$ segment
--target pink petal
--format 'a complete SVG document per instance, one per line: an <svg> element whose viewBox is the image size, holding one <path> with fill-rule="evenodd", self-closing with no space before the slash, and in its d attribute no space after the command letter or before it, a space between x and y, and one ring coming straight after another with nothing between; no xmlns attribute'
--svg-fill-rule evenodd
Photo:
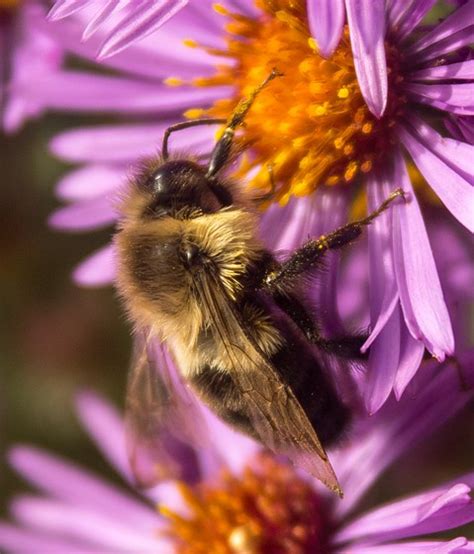
<svg viewBox="0 0 474 554"><path fill-rule="evenodd" d="M464 523L474 518L474 507L469 496L470 488L462 484L458 484L446 490L437 490L427 492L388 504L383 507L374 510L354 520L337 534L337 541L339 542L365 539L369 537L376 540L392 540L422 534L416 530L423 523L427 533L432 525L431 532L452 528L454 526L452 520L453 515L459 522ZM445 517L446 527L443 527L442 518Z"/></svg>
<svg viewBox="0 0 474 554"><path fill-rule="evenodd" d="M420 171L442 201L455 217L472 232L474 232L474 190L468 181L441 159L430 148L429 144L426 144L407 127L399 128L399 136Z"/></svg>
<svg viewBox="0 0 474 554"><path fill-rule="evenodd" d="M470 0L465 5L456 10L442 22L435 26L432 31L423 35L421 39L411 46L409 50L411 54L418 52L442 40L451 36L459 31L463 30L472 25L474 25L474 0Z"/></svg>
<svg viewBox="0 0 474 554"><path fill-rule="evenodd" d="M371 325L372 330L366 342L362 348L362 352L366 351L381 331L395 309L398 299L398 293L391 250L392 214L388 211L376 219L368 228L370 264ZM393 185L384 173L374 172L367 178L367 187L368 207L369 211L374 211L393 191Z"/></svg>
<svg viewBox="0 0 474 554"><path fill-rule="evenodd" d="M117 214L111 203L111 198L107 195L97 198L87 199L59 209L51 215L48 222L51 227L62 230L73 231L94 230L111 224L117 219Z"/></svg>
<svg viewBox="0 0 474 554"><path fill-rule="evenodd" d="M77 162L119 163L123 165L145 157L156 156L160 150L164 131L174 122L166 121L151 125L140 124L122 125L106 125L98 127L84 127L63 132L53 138L50 144L50 148L55 155L68 161ZM170 142L171 149L176 151L185 150L197 155L210 152L215 141L215 135L216 127L211 125L190 129L174 134Z"/></svg>
<svg viewBox="0 0 474 554"><path fill-rule="evenodd" d="M396 399L400 400L401 396L419 368L423 359L425 348L423 342L413 338L405 324L402 324L401 335L400 359L393 389Z"/></svg>
<svg viewBox="0 0 474 554"><path fill-rule="evenodd" d="M470 26L462 30L449 36L446 38L427 47L422 52L416 52L410 56L408 58L412 64L418 65L424 62L437 58L442 57L452 52L456 52L462 48L471 44L474 26Z"/></svg>
<svg viewBox="0 0 474 554"><path fill-rule="evenodd" d="M85 507L68 504L55 500L23 496L15 498L12 505L12 511L16 519L27 526L37 528L61 536L68 536L75 540L83 540L100 550L104 549L116 552L149 551L155 550L160 552L164 552L157 536L157 530L163 525L157 514L151 520L151 509L148 515L148 525L132 523L122 513L122 517Z"/></svg>
<svg viewBox="0 0 474 554"><path fill-rule="evenodd" d="M109 194L120 189L126 180L127 172L125 167L113 167L109 165L97 165L85 166L69 172L62 177L58 183L56 189L56 193L59 198L70 201L76 201L89 200Z"/></svg>
<svg viewBox="0 0 474 554"><path fill-rule="evenodd" d="M356 441L346 447L343 452L332 452L333 463L345 493L345 498L334 507L339 518L344 518L356 506L361 497L391 463L420 440L426 438L457 413L474 397L474 387L464 390L460 389L459 377L451 365L445 364L443 372L438 366L431 362L422 372L418 372L414 380L418 388L418 393L405 394L399 403L389 399L380 411L371 418L369 431L363 429L358 432Z"/></svg>
<svg viewBox="0 0 474 554"><path fill-rule="evenodd" d="M110 16L120 4L120 0L104 0L107 2L102 6L101 6L94 16L89 22L84 31L82 36L83 40L88 40L100 27L103 23L107 21Z"/></svg>
<svg viewBox="0 0 474 554"><path fill-rule="evenodd" d="M432 252L422 215L409 178L402 155L399 151L394 157L396 181L411 198L406 204L393 206L394 227L393 244L395 270L401 302L406 323L413 337L424 342L432 354L440 361L444 360L445 355L452 355L454 348L454 339L450 321Z"/></svg>
<svg viewBox="0 0 474 554"><path fill-rule="evenodd" d="M413 113L409 120L407 130L411 131L427 148L452 168L455 172L459 173L472 185L474 185L474 169L472 164L472 160L474 156L474 145L450 138L443 137L422 119Z"/></svg>
<svg viewBox="0 0 474 554"><path fill-rule="evenodd" d="M114 250L113 246L109 245L99 250L98 250L75 268L73 275L74 281L81 286L90 287L99 287L111 284L114 281L116 272L115 265Z"/></svg>
<svg viewBox="0 0 474 554"><path fill-rule="evenodd" d="M161 84L120 77L113 77L70 70L64 71L36 81L34 91L30 90L29 94L34 97L35 101L44 108L86 111L141 113L148 113L154 111L164 115L170 112L182 111L195 106L207 105L218 99L227 97L232 93L231 88L222 86L214 87L183 87L173 88ZM24 95L28 94L25 88Z"/></svg>
<svg viewBox="0 0 474 554"><path fill-rule="evenodd" d="M385 110L387 99L387 73L384 42L385 34L385 6L383 0L345 0L356 73L361 91L371 112L378 118L382 116Z"/></svg>
<svg viewBox="0 0 474 554"><path fill-rule="evenodd" d="M0 546L3 552L14 553L16 554L37 553L41 552L51 554L94 554L91 546L71 539L62 538L55 535L45 534L39 531L23 528L0 522Z"/></svg>
<svg viewBox="0 0 474 554"><path fill-rule="evenodd" d="M322 56L328 58L333 54L340 40L345 19L345 13L344 0L307 0L308 21L311 33L317 43Z"/></svg>
<svg viewBox="0 0 474 554"><path fill-rule="evenodd" d="M397 309L393 312L371 348L369 355L368 370L368 377L364 392L366 409L370 415L378 411L386 401L392 391L399 362L400 336L400 329L401 325L399 309L397 305Z"/></svg>
<svg viewBox="0 0 474 554"><path fill-rule="evenodd" d="M148 530L151 525L156 525L157 516L152 507L147 506L145 502L137 500L127 493L115 487L88 471L58 457L35 448L23 446L17 446L10 451L9 460L14 469L32 484L54 498L76 507L100 511L105 516L109 516L118 520L123 519L123 513L127 513L127 520L135 527Z"/></svg>
<svg viewBox="0 0 474 554"><path fill-rule="evenodd" d="M462 115L474 115L474 97L471 83L439 84L422 84L410 83L405 86L405 90L414 95L417 101L429 104L447 111L453 111Z"/></svg>
<svg viewBox="0 0 474 554"><path fill-rule="evenodd" d="M377 545L369 545L365 544L359 545L352 545L347 548L338 549L339 554L434 554L460 554L463 552L472 552L474 547L474 543L470 543L465 537L459 537L448 541L415 541L413 542L407 541Z"/></svg>
<svg viewBox="0 0 474 554"><path fill-rule="evenodd" d="M90 0L56 0L54 5L49 12L48 17L53 20L57 20L66 17L75 13L90 4Z"/></svg>
<svg viewBox="0 0 474 554"><path fill-rule="evenodd" d="M411 33L411 32L418 24L432 7L437 0L395 0L390 3L388 8L389 12L389 23L390 33L395 35L399 43Z"/></svg>
<svg viewBox="0 0 474 554"><path fill-rule="evenodd" d="M109 37L103 44L99 54L99 58L109 57L128 47L131 43L144 38L158 29L185 6L189 0L162 0L158 1L148 2L148 6L143 5L131 10L125 17L118 21L112 30Z"/></svg>
<svg viewBox="0 0 474 554"><path fill-rule="evenodd" d="M83 392L78 395L76 401L77 411L81 422L88 434L94 441L97 447L102 453L107 460L126 481L131 481L131 475L125 447L123 420L115 408L99 396L91 392Z"/></svg>
<svg viewBox="0 0 474 554"><path fill-rule="evenodd" d="M410 79L415 80L434 80L457 79L474 79L474 60L467 60L464 61L447 65L439 65L417 70L410 74Z"/></svg>

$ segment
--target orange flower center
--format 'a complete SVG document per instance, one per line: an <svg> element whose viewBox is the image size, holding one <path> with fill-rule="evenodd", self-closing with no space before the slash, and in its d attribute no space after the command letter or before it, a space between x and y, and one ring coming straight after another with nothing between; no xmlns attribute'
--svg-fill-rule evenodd
<svg viewBox="0 0 474 554"><path fill-rule="evenodd" d="M168 535L176 541L177 554L279 554L283 552L298 554L312 554L327 553L330 527L321 499L310 486L299 477L292 468L278 463L269 457L262 455L238 477L225 472L215 486L201 485L194 488L181 484L181 492L189 508L190 516L181 516L161 506L161 513L169 519L170 525Z"/></svg>
<svg viewBox="0 0 474 554"><path fill-rule="evenodd" d="M209 109L192 109L185 113L187 117L228 117L239 100L250 93L275 67L285 75L275 80L258 96L247 117L242 132L243 142L252 146L251 152L244 158L238 175L242 176L253 168L259 168L251 183L263 189L269 188L268 164L272 164L274 176L278 186L277 200L285 204L290 195L300 196L310 194L320 185L352 184L358 175L368 172L392 143L392 128L403 107L403 99L393 93L393 85L400 80L395 70L396 52L388 50L388 65L393 67L389 76L391 92L386 115L379 121L369 112L358 86L347 27L339 46L329 61L318 55L317 46L309 31L304 0L255 0L262 14L255 19L228 11L218 4L213 8L229 20L225 25L227 46L225 50L206 49L213 54L235 59L235 66L217 66L215 75L209 78L199 78L192 80L195 86L231 85L235 87L235 96L216 101ZM200 46L189 39L186 44L191 47ZM167 84L178 85L179 80L169 79Z"/></svg>

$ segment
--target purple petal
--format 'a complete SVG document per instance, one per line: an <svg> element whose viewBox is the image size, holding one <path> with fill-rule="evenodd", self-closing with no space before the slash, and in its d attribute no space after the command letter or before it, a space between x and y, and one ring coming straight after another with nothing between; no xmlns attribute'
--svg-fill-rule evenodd
<svg viewBox="0 0 474 554"><path fill-rule="evenodd" d="M76 402L77 410L80 420L82 424L99 449L107 460L118 472L126 481L131 481L131 475L125 447L124 432L124 427L122 419L119 414L111 405L95 394L90 392L85 392L78 395Z"/></svg>
<svg viewBox="0 0 474 554"><path fill-rule="evenodd" d="M378 411L388 398L392 390L399 363L400 335L401 322L399 306L390 316L370 350L368 365L368 377L364 392L366 409L370 415Z"/></svg>
<svg viewBox="0 0 474 554"><path fill-rule="evenodd" d="M90 2L90 0L56 0L54 5L48 14L48 17L53 20L57 20L68 16L73 14L87 6Z"/></svg>
<svg viewBox="0 0 474 554"><path fill-rule="evenodd" d="M163 28L159 31L160 39L158 45L154 42L150 43L148 39L134 44L127 49L112 57L101 61L102 65L122 71L126 74L153 79L175 76L187 80L197 76L209 76L214 73L216 63L231 63L208 53L204 50L199 48L190 48L183 43L184 38L190 38L183 34L183 29L188 29L189 25L178 29L171 29L174 19L179 19L179 15L166 25L166 33ZM94 61L102 38L99 34L93 36L86 42L81 41L83 29L79 21L73 19L47 25L47 30L50 36L65 49L78 56ZM206 34L202 43L217 47L222 46L214 33L214 41ZM199 41L203 33L199 29L193 29L192 37ZM41 29L42 24L40 20L38 24Z"/></svg>
<svg viewBox="0 0 474 554"><path fill-rule="evenodd" d="M358 432L358 440L345 449L343 453L332 452L332 461L345 492L344 500L338 503L335 508L339 517L344 517L354 508L361 497L387 467L404 452L421 439L425 439L450 418L461 410L474 396L474 387L467 390L460 390L459 378L452 366L445 364L443 372L434 364L429 364L422 372L418 372L415 378L419 391L417 395L407 394L398 402L389 400L379 412L371 418L369 432Z"/></svg>
<svg viewBox="0 0 474 554"><path fill-rule="evenodd" d="M446 111L452 111L461 115L474 115L474 100L473 87L471 83L445 84L422 84L410 83L405 86L405 90L413 95L416 100L433 106Z"/></svg>
<svg viewBox="0 0 474 554"><path fill-rule="evenodd" d="M53 40L48 29L37 24L45 18L44 7L36 2L24 3L18 13L16 35L6 44L0 44L0 48L7 47L8 61L8 68L4 65L4 58L0 65L9 75L8 87L6 93L6 98L2 98L2 108L0 112L0 123L7 132L13 132L19 129L25 119L39 116L44 107L30 91L36 87L36 82L52 77L58 72L63 59L63 48L60 42ZM6 38L4 30L0 30L0 42L3 43ZM0 98L4 84L0 84ZM1 52L1 57L5 58L5 53Z"/></svg>
<svg viewBox="0 0 474 554"><path fill-rule="evenodd" d="M423 342L414 339L405 325L402 325L400 343L400 356L398 368L393 389L396 399L400 400L401 396L419 368L422 361L425 349Z"/></svg>
<svg viewBox="0 0 474 554"><path fill-rule="evenodd" d="M157 524L157 516L152 507L147 506L144 502L140 502L128 494L109 484L93 474L58 457L35 448L23 446L18 446L10 451L9 459L12 466L27 480L32 484L53 497L76 507L87 508L101 512L105 515L118 520L123 519L123 513L127 513L127 521L136 528L147 529Z"/></svg>
<svg viewBox="0 0 474 554"><path fill-rule="evenodd" d="M465 226L474 233L474 189L466 179L441 159L435 152L431 151L429 145L423 142L407 127L399 127L399 135L402 142L407 149L420 171L450 212Z"/></svg>
<svg viewBox="0 0 474 554"><path fill-rule="evenodd" d="M456 52L462 48L471 44L474 31L474 26L470 26L428 47L421 52L417 52L407 57L407 61L415 65L418 65L429 60L441 57L452 52Z"/></svg>
<svg viewBox="0 0 474 554"><path fill-rule="evenodd" d="M163 133L172 123L166 120L158 124L150 125L106 125L99 127L84 127L67 131L55 136L50 144L51 151L57 156L70 162L97 162L102 163L117 162L123 164L134 162L141 158L157 155L161 147ZM175 134L171 141L171 149L191 151L197 155L210 152L215 141L215 133L216 127L211 125L186 130Z"/></svg>
<svg viewBox="0 0 474 554"><path fill-rule="evenodd" d="M395 0L391 2L388 16L390 33L395 35L399 42L409 35L413 29L414 29L436 2L436 0Z"/></svg>
<svg viewBox="0 0 474 554"><path fill-rule="evenodd" d="M423 35L423 37L412 45L409 49L410 54L421 51L421 50L445 39L460 31L465 29L470 26L474 25L474 1L470 0L466 5L456 10L442 22L434 27L432 31Z"/></svg>
<svg viewBox="0 0 474 554"><path fill-rule="evenodd" d="M84 30L82 37L84 41L89 39L108 19L119 5L121 0L104 0L107 2L102 6L101 6L94 16L89 22Z"/></svg>
<svg viewBox="0 0 474 554"><path fill-rule="evenodd" d="M474 170L472 162L474 155L474 145L468 144L464 142L443 137L419 117L413 113L408 121L409 125L409 130L419 138L427 148L435 154L456 172L461 174L471 185L474 185Z"/></svg>
<svg viewBox="0 0 474 554"><path fill-rule="evenodd" d="M462 552L470 552L474 551L468 546L471 545L474 547L474 543L470 543L465 537L459 537L448 541L415 541L413 542L407 541L392 543L387 543L380 545L369 545L365 544L359 545L351 545L348 549L344 548L337 550L342 554L419 554L423 553L428 554L459 554Z"/></svg>
<svg viewBox="0 0 474 554"><path fill-rule="evenodd" d="M366 351L371 344L368 366L368 378L364 394L366 407L369 413L375 413L384 403L392 390L399 361L400 335L400 328L401 324L398 303L398 294L391 250L392 214L388 211L380 216L369 226L370 282L370 306L372 331L361 351ZM393 187L384 175L372 173L367 180L368 211L373 212L389 195Z"/></svg>
<svg viewBox="0 0 474 554"><path fill-rule="evenodd" d="M68 536L74 539L83 540L92 546L96 546L98 550L110 550L115 552L166 551L161 549L162 545L157 537L161 522L157 514L151 519L152 509L147 513L148 525L133 523L128 519L128 513L124 511L121 518L116 514L107 514L92 508L68 504L59 501L28 496L15 498L12 504L12 512L16 519L27 526L35 527L60 536ZM125 512L127 517L123 516Z"/></svg>
<svg viewBox="0 0 474 554"><path fill-rule="evenodd" d="M359 540L370 538L377 541L402 539L423 534L436 532L460 526L474 519L474 506L469 495L470 488L462 484L457 484L449 489L426 492L403 500L392 503L368 513L352 522L337 535L337 541Z"/></svg>
<svg viewBox="0 0 474 554"><path fill-rule="evenodd" d="M385 9L384 0L345 0L356 73L361 91L371 112L378 118L382 116L385 110L387 99L387 72L384 43L385 23Z"/></svg>
<svg viewBox="0 0 474 554"><path fill-rule="evenodd" d="M333 54L338 45L340 40L345 19L345 13L344 0L307 0L308 21L311 33L317 43L322 56L328 58Z"/></svg>
<svg viewBox="0 0 474 554"><path fill-rule="evenodd" d="M62 208L51 215L48 222L51 227L62 230L71 231L76 231L92 230L104 227L112 224L117 218L117 214L115 210L112 206L110 195L106 195L98 198L87 199Z"/></svg>
<svg viewBox="0 0 474 554"><path fill-rule="evenodd" d="M446 127L451 133L455 139L466 142L474 146L474 118L468 117L457 116L451 113L444 121Z"/></svg>
<svg viewBox="0 0 474 554"><path fill-rule="evenodd" d="M35 89L30 92L38 103L46 108L82 111L99 111L137 113L148 113L153 110L163 114L171 112L181 111L197 106L207 105L218 99L228 97L232 92L231 87L184 87L174 88L154 83L118 77L112 77L70 70L55 74L35 83Z"/></svg>
<svg viewBox="0 0 474 554"><path fill-rule="evenodd" d="M467 60L464 61L447 65L439 65L417 70L410 74L410 79L415 80L434 80L457 79L474 79L474 60Z"/></svg>
<svg viewBox="0 0 474 554"><path fill-rule="evenodd" d="M127 171L124 166L116 168L111 166L101 165L90 165L72 171L63 176L58 183L56 189L56 195L63 200L74 201L89 200L109 194L120 189L126 180Z"/></svg>
<svg viewBox="0 0 474 554"><path fill-rule="evenodd" d="M88 545L82 542L78 543L72 539L61 538L55 534L50 535L30 529L26 529L0 522L0 546L3 552L14 553L16 554L37 553L41 552L51 554L93 554L92 548Z"/></svg>
<svg viewBox="0 0 474 554"><path fill-rule="evenodd" d="M109 245L93 253L75 269L73 275L74 281L81 286L90 287L99 287L111 284L115 278L116 272L114 250L113 246Z"/></svg>
<svg viewBox="0 0 474 554"><path fill-rule="evenodd" d="M162 0L157 2L156 1L148 2L148 6L142 4L135 9L131 9L127 15L116 23L110 33L110 37L103 43L99 54L99 58L109 57L128 47L131 43L144 38L158 29L167 21L183 8L188 2L188 0Z"/></svg>
<svg viewBox="0 0 474 554"><path fill-rule="evenodd" d="M406 323L413 337L424 342L432 354L440 361L444 360L445 355L452 355L454 348L454 339L450 321L423 218L408 175L402 155L399 151L394 157L394 180L409 196L410 200L402 205L393 206L394 229L393 238L393 246L395 269L401 303Z"/></svg>
<svg viewBox="0 0 474 554"><path fill-rule="evenodd" d="M362 352L366 351L381 331L393 312L398 301L398 294L391 250L390 246L391 242L392 216L390 210L377 218L369 227L368 232L369 240L371 315L371 326L372 330L366 342L362 348ZM373 172L367 179L367 189L368 207L370 212L374 211L392 192L393 186L385 174Z"/></svg>

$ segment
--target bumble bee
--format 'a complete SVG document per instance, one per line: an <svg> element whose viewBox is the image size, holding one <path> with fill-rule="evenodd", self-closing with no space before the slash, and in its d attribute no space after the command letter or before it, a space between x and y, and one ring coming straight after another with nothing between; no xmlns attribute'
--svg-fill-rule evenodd
<svg viewBox="0 0 474 554"><path fill-rule="evenodd" d="M274 452L287 455L294 463L313 474L332 490L343 494L326 453L327 447L337 442L349 422L349 409L343 401L329 375L324 354L349 357L359 352L360 342L357 337L324 338L318 330L317 319L307 308L307 296L301 280L316 270L329 250L340 248L357 238L365 227L403 193L398 189L374 212L366 218L346 225L325 236L309 240L284 261L280 261L264 247L258 235L258 216L254 205L263 198L256 197L222 174L229 162L235 133L261 89L281 73L275 70L248 98L241 101L227 122L219 119L192 120L172 126L164 134L161 157L145 164L143 171L133 180L122 204L120 226L115 240L118 266L117 287L135 327L137 342L127 393L127 425L130 432L132 464L141 483L150 484L159 477L156 465L139 451L159 449L161 460L164 454L164 432L192 436L196 395L220 418L234 428L256 439ZM226 123L206 166L191 157L171 156L168 151L168 141L171 133L187 127ZM173 374L170 353L179 373ZM166 344L166 349L149 338L155 338Z"/></svg>

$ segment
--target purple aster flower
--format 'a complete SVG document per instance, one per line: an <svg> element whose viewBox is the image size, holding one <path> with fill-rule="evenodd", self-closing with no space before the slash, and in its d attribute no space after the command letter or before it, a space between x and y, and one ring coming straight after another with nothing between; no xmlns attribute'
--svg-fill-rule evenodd
<svg viewBox="0 0 474 554"><path fill-rule="evenodd" d="M473 389L462 391L456 373L433 367L425 372L424 379L414 382L413 397L404 399L401 406L390 401L375 417L358 421L355 441L346 445L334 460L347 495L342 501L330 495L310 478L260 452L256 443L230 430L208 413L206 428L213 438L213 448L177 459L188 475L187 480L166 480L139 498L82 468L36 448L18 445L10 453L10 464L40 492L18 496L10 504L15 523L0 523L0 546L8 552L92 552L103 551L126 552L175 552L196 554L211 552L276 551L309 553L322 552L400 553L405 552L472 552L474 544L461 536L447 541L439 538L421 539L424 535L456 528L474 520L474 504L470 495L474 482L474 472L430 489L357 513L357 506L365 492L375 483L383 470L415 443L453 416L473 397ZM121 418L109 404L87 392L78 397L78 412L82 423L102 453L128 484L131 480Z"/></svg>
<svg viewBox="0 0 474 554"><path fill-rule="evenodd" d="M0 1L0 126L7 132L16 131L26 119L40 115L44 107L42 103L37 101L32 91L37 80L41 80L59 70L63 58L62 49L59 45L50 35L46 27L38 24L45 18L45 11L42 4L34 0L26 0L22 3L18 0Z"/></svg>
<svg viewBox="0 0 474 554"><path fill-rule="evenodd" d="M371 334L365 348L371 347L369 363L370 397L367 406L371 412L378 410L393 389L399 396L419 366L425 347L440 361L454 352L454 336L443 292L417 195L430 187L445 206L469 231L474 229L474 195L471 162L473 147L468 139L472 130L472 62L469 51L462 48L470 42L474 0L454 10L446 19L430 27L417 25L433 2L392 2L385 12L385 56L388 69L387 105L382 118L375 118L366 106L351 49L354 30L345 28L340 44L329 61L317 54L304 1L263 3L240 0L212 9L210 2L190 3L157 32L103 63L121 72L117 77L68 70L35 91L51 108L128 114L131 122L80 128L63 133L52 140L52 151L67 161L87 164L65 176L58 186L59 195L71 203L52 216L51 225L65 230L84 230L109 225L116 217L112 201L138 158L155 155L165 128L179 119L178 115L228 117L236 103L276 66L286 73L261 94L249 113L241 139L250 146L235 172L245 183L268 190L268 162L273 164L280 206L272 205L262 217L262 233L271 247L292 249L322 228L333 230L350 209L354 191L366 190L370 209L399 185L407 192L408 202L387 212L369 229L370 321ZM109 245L80 266L74 275L79 282L89 285L109 283L114 277L113 252ZM81 24L73 18L61 22L58 32L69 50L92 59L101 40L100 29L87 44L80 44ZM172 148L205 155L213 145L215 128L201 127L175 135ZM416 194L406 166L413 162L425 178ZM336 273L327 282L329 294L335 291ZM445 121L447 132L442 135L436 130ZM321 295L323 301L334 304L331 295Z"/></svg>
<svg viewBox="0 0 474 554"><path fill-rule="evenodd" d="M99 30L103 31L103 37L98 54L100 58L111 56L126 48L132 43L141 39L154 32L186 5L189 0L148 0L137 2L133 0L122 1L118 0L99 1L95 0L56 0L49 14L51 20L58 20L85 9L84 21L86 25L82 36L82 40L87 40Z"/></svg>

